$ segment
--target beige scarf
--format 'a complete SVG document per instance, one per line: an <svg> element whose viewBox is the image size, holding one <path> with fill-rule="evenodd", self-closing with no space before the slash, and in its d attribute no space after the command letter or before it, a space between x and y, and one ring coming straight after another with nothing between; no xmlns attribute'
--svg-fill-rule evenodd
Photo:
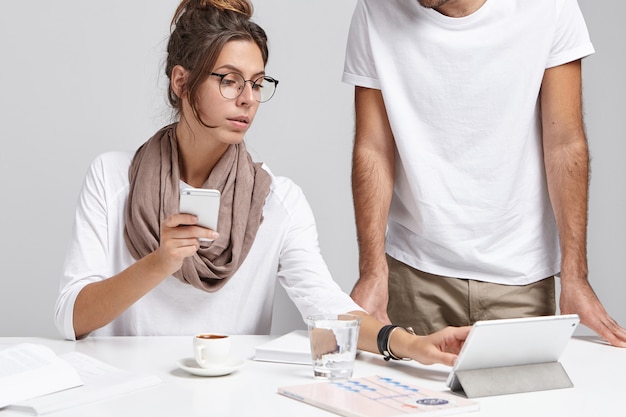
<svg viewBox="0 0 626 417"><path fill-rule="evenodd" d="M245 144L231 145L215 166L202 188L218 189L221 193L218 229L220 236L207 247L201 247L195 255L185 259L180 270L173 275L181 281L208 292L214 292L220 289L237 270L248 254L262 220L262 210L269 191L271 179L260 163L254 163L246 150ZM170 215L179 211L180 183L176 134L176 123L163 128L139 148L132 161L129 171L130 188L125 213L125 241L133 257L138 260L155 250L159 247L161 221Z"/></svg>

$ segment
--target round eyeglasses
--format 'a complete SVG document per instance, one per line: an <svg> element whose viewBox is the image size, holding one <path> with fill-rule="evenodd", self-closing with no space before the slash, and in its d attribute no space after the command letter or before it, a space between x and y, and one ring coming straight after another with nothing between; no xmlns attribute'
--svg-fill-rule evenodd
<svg viewBox="0 0 626 417"><path fill-rule="evenodd" d="M269 76L262 76L254 80L245 80L243 76L237 73L229 73L225 74L211 73L211 76L219 77L221 80L219 85L219 89L222 96L227 99L235 99L243 93L246 83L250 83L255 100L262 103L271 99L275 92L279 81Z"/></svg>

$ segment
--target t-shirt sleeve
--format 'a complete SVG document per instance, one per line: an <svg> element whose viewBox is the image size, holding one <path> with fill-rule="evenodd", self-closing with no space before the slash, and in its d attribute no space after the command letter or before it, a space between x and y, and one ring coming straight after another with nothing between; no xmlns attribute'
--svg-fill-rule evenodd
<svg viewBox="0 0 626 417"><path fill-rule="evenodd" d="M556 24L553 45L545 68L550 68L580 59L595 53L585 21L579 6L577 0L559 0L557 5Z"/></svg>
<svg viewBox="0 0 626 417"><path fill-rule="evenodd" d="M380 85L372 52L371 42L367 12L367 6L363 1L359 0L353 14L348 36L342 81L348 84L369 88L380 89Z"/></svg>

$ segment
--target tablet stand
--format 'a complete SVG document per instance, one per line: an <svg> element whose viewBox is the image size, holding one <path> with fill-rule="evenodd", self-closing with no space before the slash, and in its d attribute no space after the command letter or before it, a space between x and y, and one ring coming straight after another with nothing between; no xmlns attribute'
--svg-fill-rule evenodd
<svg viewBox="0 0 626 417"><path fill-rule="evenodd" d="M457 371L456 376L465 395L470 398L529 392L574 387L572 383L560 362L521 365L513 366Z"/></svg>

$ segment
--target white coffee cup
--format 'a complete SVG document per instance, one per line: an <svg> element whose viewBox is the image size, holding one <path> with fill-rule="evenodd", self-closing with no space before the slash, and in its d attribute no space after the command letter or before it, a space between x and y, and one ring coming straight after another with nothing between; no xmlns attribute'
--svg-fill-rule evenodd
<svg viewBox="0 0 626 417"><path fill-rule="evenodd" d="M210 333L202 333L194 336L193 343L194 356L197 363L200 367L205 368L220 366L227 362L230 353L231 341L229 335Z"/></svg>

